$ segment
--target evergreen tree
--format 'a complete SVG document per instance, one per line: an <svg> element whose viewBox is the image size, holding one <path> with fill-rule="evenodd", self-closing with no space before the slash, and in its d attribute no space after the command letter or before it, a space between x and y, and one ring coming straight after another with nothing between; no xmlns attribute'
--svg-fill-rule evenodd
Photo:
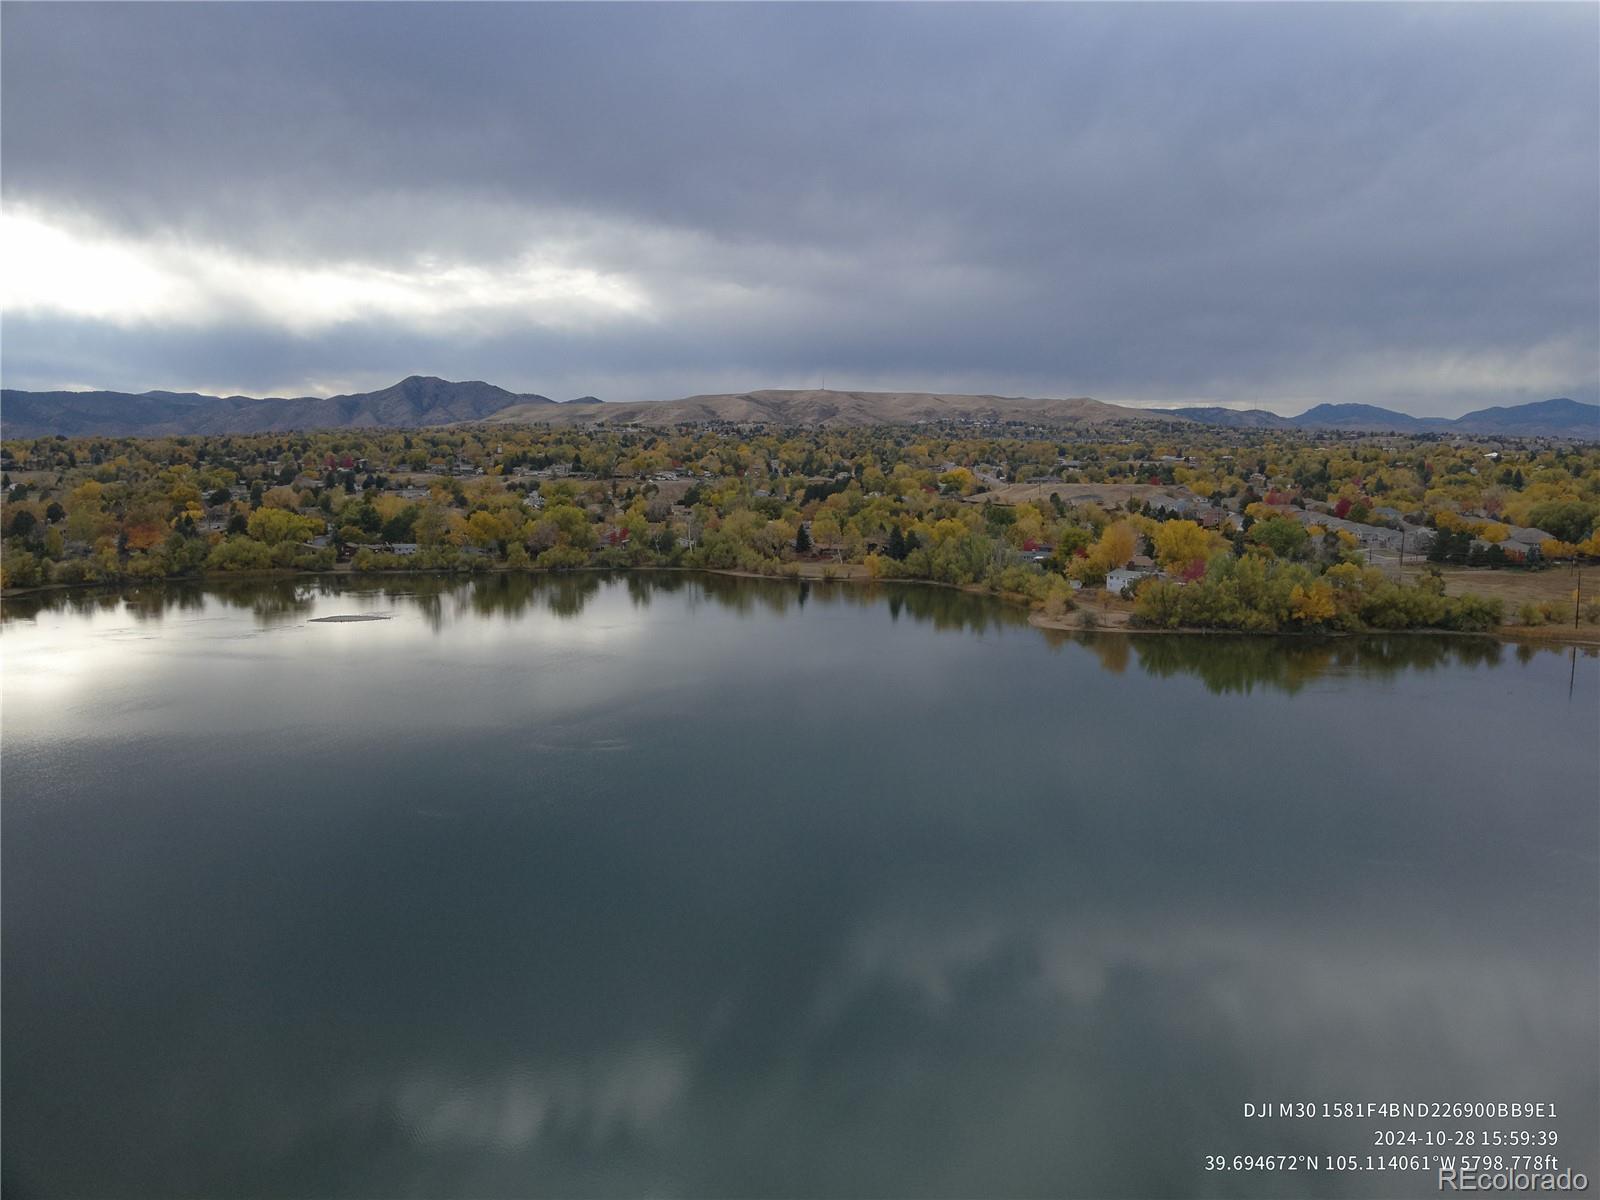
<svg viewBox="0 0 1600 1200"><path fill-rule="evenodd" d="M896 561L903 561L908 553L908 549L906 539L899 525L893 525L891 529L886 549L887 556Z"/></svg>
<svg viewBox="0 0 1600 1200"><path fill-rule="evenodd" d="M794 546L797 553L806 554L810 552L813 547L809 530L805 523L801 523L798 528Z"/></svg>

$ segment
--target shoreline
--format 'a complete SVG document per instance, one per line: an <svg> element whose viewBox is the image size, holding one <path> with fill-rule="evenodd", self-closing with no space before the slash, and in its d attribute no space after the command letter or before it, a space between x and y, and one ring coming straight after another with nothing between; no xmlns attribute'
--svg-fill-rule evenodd
<svg viewBox="0 0 1600 1200"><path fill-rule="evenodd" d="M124 591L137 586L181 584L214 584L227 580L269 580L435 576L465 579L512 574L555 576L585 572L620 573L686 573L791 583L826 583L860 585L910 585L942 588L987 597L1027 611L1027 624L1044 632L1073 634L1162 635L1291 638L1361 637L1376 634L1405 634L1459 637L1490 637L1509 642L1600 648L1600 626L1583 627L1503 625L1479 632L1424 628L1390 630L1326 631L1284 630L1265 632L1184 627L1175 629L1138 627L1131 623L1131 610L1080 600L1070 613L1050 617L1018 593L997 592L976 584L957 585L934 580L872 577L861 564L804 563L793 573L766 574L738 569L664 566L549 568L492 566L478 571L453 572L434 569L391 569L357 572L344 563L326 572L279 569L215 573L102 583L50 584L0 591L0 601L59 592L79 592L99 589ZM1093 614L1093 624L1084 624L1084 614Z"/></svg>

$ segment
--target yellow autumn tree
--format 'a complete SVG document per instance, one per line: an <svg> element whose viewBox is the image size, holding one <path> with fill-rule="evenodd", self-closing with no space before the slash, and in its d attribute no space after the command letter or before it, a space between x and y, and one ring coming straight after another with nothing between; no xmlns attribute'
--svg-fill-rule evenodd
<svg viewBox="0 0 1600 1200"><path fill-rule="evenodd" d="M1033 505L1024 503L1016 506L1012 525L1006 529L1006 539L1013 545L1022 546L1031 541L1035 542L1042 541L1044 537L1044 523L1043 514Z"/></svg>
<svg viewBox="0 0 1600 1200"><path fill-rule="evenodd" d="M1197 560L1206 560L1216 551L1219 538L1195 522L1188 520L1175 520L1161 523L1156 527L1153 538L1157 558L1163 567L1170 569L1186 567Z"/></svg>
<svg viewBox="0 0 1600 1200"><path fill-rule="evenodd" d="M940 487L945 490L958 492L962 496L970 495L976 487L976 479L972 472L964 467L958 467L939 476L938 481Z"/></svg>
<svg viewBox="0 0 1600 1200"><path fill-rule="evenodd" d="M1477 537L1489 523L1470 518L1448 509L1438 509L1433 514L1434 524L1437 529L1448 532L1464 532Z"/></svg>
<svg viewBox="0 0 1600 1200"><path fill-rule="evenodd" d="M824 550L830 551L836 548L842 537L842 530L838 519L830 512L820 512L813 520L811 526L811 537L813 544L819 551Z"/></svg>
<svg viewBox="0 0 1600 1200"><path fill-rule="evenodd" d="M1552 538L1543 539L1540 545L1541 553L1545 559L1572 558L1581 552L1579 545Z"/></svg>
<svg viewBox="0 0 1600 1200"><path fill-rule="evenodd" d="M1106 526L1089 555L1090 562L1099 572L1103 573L1124 565L1137 551L1138 533L1129 521L1117 521Z"/></svg>
<svg viewBox="0 0 1600 1200"><path fill-rule="evenodd" d="M315 535L321 527L320 521L276 508L262 507L252 513L248 521L248 535L257 541L272 545L284 542L297 542L304 541Z"/></svg>
<svg viewBox="0 0 1600 1200"><path fill-rule="evenodd" d="M1297 584L1291 591L1289 599L1290 609L1293 619L1303 625L1317 625L1332 619L1337 614L1331 587L1319 580L1308 588Z"/></svg>
<svg viewBox="0 0 1600 1200"><path fill-rule="evenodd" d="M471 544L481 547L490 547L502 542L509 542L521 537L524 522L512 511L504 510L497 512L478 510L470 515L466 523L466 537Z"/></svg>

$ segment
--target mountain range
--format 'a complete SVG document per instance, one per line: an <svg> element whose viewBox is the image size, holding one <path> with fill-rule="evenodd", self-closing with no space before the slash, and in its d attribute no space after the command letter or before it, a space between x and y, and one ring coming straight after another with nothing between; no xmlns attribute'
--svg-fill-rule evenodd
<svg viewBox="0 0 1600 1200"><path fill-rule="evenodd" d="M72 436L164 436L366 427L414 427L480 421L513 406L525 411L557 404L545 396L513 393L482 381L451 382L434 377L412 376L383 390L326 397L262 398L156 391L137 394L109 391L0 391L0 433L7 437Z"/></svg>
<svg viewBox="0 0 1600 1200"><path fill-rule="evenodd" d="M1152 410L1217 426L1253 429L1322 429L1410 433L1447 432L1497 436L1550 436L1600 440L1600 406L1583 404L1565 397L1513 406L1498 406L1470 412L1458 418L1419 417L1365 404L1320 404L1293 418L1259 409L1237 410L1215 407L1198 407Z"/></svg>
<svg viewBox="0 0 1600 1200"><path fill-rule="evenodd" d="M587 395L562 404L542 395L512 392L481 381L453 382L434 377L412 376L382 390L325 397L260 398L157 391L138 394L108 391L0 391L0 434L7 437L74 436L162 436L342 428L404 428L478 422L616 426L719 422L804 426L858 426L941 421L1019 421L1067 428L1122 422L1190 422L1239 429L1312 429L1413 433L1465 433L1503 437L1548 436L1600 441L1600 406L1561 398L1514 406L1486 408L1455 419L1416 416L1364 404L1321 404L1293 418L1258 409L1238 410L1219 407L1135 408L1085 398L1045 399L959 394L810 390L765 390L692 396L677 400L612 404Z"/></svg>

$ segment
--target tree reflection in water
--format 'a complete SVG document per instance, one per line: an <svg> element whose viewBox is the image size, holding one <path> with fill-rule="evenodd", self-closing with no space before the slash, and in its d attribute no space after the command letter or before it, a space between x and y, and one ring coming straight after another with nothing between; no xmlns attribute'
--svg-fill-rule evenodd
<svg viewBox="0 0 1600 1200"><path fill-rule="evenodd" d="M646 608L657 594L687 593L691 609L703 603L741 615L796 612L808 606L885 607L891 621L928 622L941 631L983 633L1027 627L1025 610L990 597L941 587L905 583L863 584L779 580L669 571L582 571L556 574L496 573L466 577L442 575L308 577L165 582L115 589L49 591L5 599L0 615L5 621L32 620L45 613L124 612L137 621L158 621L169 613L199 613L208 601L250 611L264 629L304 622L319 602L345 597L361 609L412 607L436 633L457 615L521 619L537 611L562 620L578 617L605 588L623 587L635 608ZM1508 652L1524 663L1541 653L1567 653L1571 648L1520 643L1511 648L1494 638L1403 633L1320 638L1260 635L1077 633L1035 629L1032 633L1053 650L1071 643L1087 648L1105 671L1122 675L1131 662L1154 677L1195 676L1213 693L1246 693L1260 687L1292 694L1327 675L1384 678L1451 665L1494 666ZM1570 652L1592 658L1600 651L1585 646Z"/></svg>

